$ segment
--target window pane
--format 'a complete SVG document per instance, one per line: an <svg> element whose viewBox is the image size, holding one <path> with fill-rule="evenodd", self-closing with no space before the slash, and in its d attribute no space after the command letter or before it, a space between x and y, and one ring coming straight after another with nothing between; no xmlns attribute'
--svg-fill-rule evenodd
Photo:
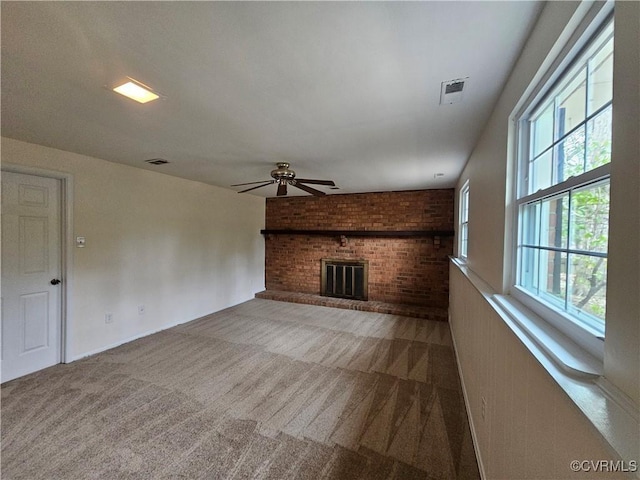
<svg viewBox="0 0 640 480"><path fill-rule="evenodd" d="M548 150L548 151L530 163L529 182L529 193L533 193L539 190L545 189L552 185L552 150Z"/></svg>
<svg viewBox="0 0 640 480"><path fill-rule="evenodd" d="M559 139L572 129L585 120L586 112L586 68L584 68L559 92L558 106L556 114L557 118L556 139Z"/></svg>
<svg viewBox="0 0 640 480"><path fill-rule="evenodd" d="M582 126L559 143L555 149L554 162L555 166L554 177L554 185L561 182L572 176L577 176L584 173L585 151L584 147L585 137L585 128Z"/></svg>
<svg viewBox="0 0 640 480"><path fill-rule="evenodd" d="M566 280L567 254L561 252L542 250L539 252L540 258L540 265L539 270L540 278L539 282L540 294L546 301L550 302L563 309L565 308L566 288Z"/></svg>
<svg viewBox="0 0 640 480"><path fill-rule="evenodd" d="M468 211L469 195L469 191L468 189L463 192L463 196L462 219L463 223L468 221Z"/></svg>
<svg viewBox="0 0 640 480"><path fill-rule="evenodd" d="M536 245L536 246L540 244L540 218L541 202L535 202L523 206L521 212L521 224L522 228L521 233L521 244Z"/></svg>
<svg viewBox="0 0 640 480"><path fill-rule="evenodd" d="M460 207L459 240L459 255L465 258L467 257L468 239L468 228L469 206L469 186L467 181L460 192Z"/></svg>
<svg viewBox="0 0 640 480"><path fill-rule="evenodd" d="M567 248L568 244L569 206L569 194L550 198L542 201L540 211L541 218L540 227L540 245L559 248Z"/></svg>
<svg viewBox="0 0 640 480"><path fill-rule="evenodd" d="M607 253L609 216L609 200L610 194L609 181L603 183L599 183L582 189L573 191L571 199L571 217L570 221L571 233L570 249Z"/></svg>
<svg viewBox="0 0 640 480"><path fill-rule="evenodd" d="M554 129L553 120L554 116L553 103L551 103L546 109L531 122L531 138L532 148L531 157L537 157L542 151L551 146L553 139L553 133Z"/></svg>
<svg viewBox="0 0 640 480"><path fill-rule="evenodd" d="M569 254L569 279L570 303L573 309L591 314L599 319L604 321L606 309L606 280L607 262L606 258L602 258L585 255Z"/></svg>
<svg viewBox="0 0 640 480"><path fill-rule="evenodd" d="M540 251L538 249L527 247L522 247L521 252L520 275L519 284L523 287L538 296L539 288L539 255Z"/></svg>
<svg viewBox="0 0 640 480"><path fill-rule="evenodd" d="M610 106L588 122L587 127L587 148L586 171L588 171L605 164L611 162L611 145L612 123L612 107Z"/></svg>
<svg viewBox="0 0 640 480"><path fill-rule="evenodd" d="M596 111L612 99L613 63L613 38L611 38L597 54L589 62L590 75L589 84L589 95L588 112L591 114Z"/></svg>
<svg viewBox="0 0 640 480"><path fill-rule="evenodd" d="M468 225L469 224L465 223L461 225L461 255L465 257L467 256L468 240Z"/></svg>

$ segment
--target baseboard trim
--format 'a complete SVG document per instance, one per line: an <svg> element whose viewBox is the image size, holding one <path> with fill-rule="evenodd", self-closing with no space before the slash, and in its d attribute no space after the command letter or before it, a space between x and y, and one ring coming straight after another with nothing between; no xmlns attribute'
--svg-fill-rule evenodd
<svg viewBox="0 0 640 480"><path fill-rule="evenodd" d="M198 318L195 319L175 322L155 330L147 331L108 345L101 347L97 349L74 356L68 361L63 363L69 363L89 357L137 340L174 327L186 323L196 320Z"/></svg>
<svg viewBox="0 0 640 480"><path fill-rule="evenodd" d="M188 323L225 310L241 304L252 299L253 295L247 299L233 305L228 306L196 318L182 321L177 321L154 330L147 331L105 346L86 352L74 356L62 362L66 364L74 362L106 351L145 337L158 333L183 324Z"/></svg>

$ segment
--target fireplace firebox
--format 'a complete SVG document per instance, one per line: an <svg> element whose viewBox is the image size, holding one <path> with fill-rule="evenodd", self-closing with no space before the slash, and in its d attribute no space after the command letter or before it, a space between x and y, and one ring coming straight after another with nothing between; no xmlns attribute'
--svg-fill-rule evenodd
<svg viewBox="0 0 640 480"><path fill-rule="evenodd" d="M351 260L321 259L321 295L326 296L362 300L367 300L368 294L368 260Z"/></svg>

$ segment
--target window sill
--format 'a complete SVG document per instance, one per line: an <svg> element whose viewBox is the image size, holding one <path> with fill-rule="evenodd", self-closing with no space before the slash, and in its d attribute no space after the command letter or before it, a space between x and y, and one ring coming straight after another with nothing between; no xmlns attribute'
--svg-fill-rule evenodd
<svg viewBox="0 0 640 480"><path fill-rule="evenodd" d="M536 314L510 295L495 295L491 297L495 303L494 308L499 309L502 317L504 313L532 340L550 356L553 361L570 376L594 379L603 375L604 371L602 362L580 347L568 337L547 323Z"/></svg>
<svg viewBox="0 0 640 480"><path fill-rule="evenodd" d="M559 386L590 421L613 451L625 461L637 460L637 455L640 450L640 422L638 409L630 399L607 381L603 375L603 363L594 357L511 296L496 294L492 288L457 258L451 258L452 263L459 269ZM636 473L640 479L640 472Z"/></svg>

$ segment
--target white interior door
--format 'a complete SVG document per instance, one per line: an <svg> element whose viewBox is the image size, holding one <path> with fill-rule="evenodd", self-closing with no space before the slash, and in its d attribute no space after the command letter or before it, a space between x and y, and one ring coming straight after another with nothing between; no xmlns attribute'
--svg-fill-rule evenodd
<svg viewBox="0 0 640 480"><path fill-rule="evenodd" d="M1 382L7 381L61 362L61 269L60 180L36 176L2 172L2 324Z"/></svg>

